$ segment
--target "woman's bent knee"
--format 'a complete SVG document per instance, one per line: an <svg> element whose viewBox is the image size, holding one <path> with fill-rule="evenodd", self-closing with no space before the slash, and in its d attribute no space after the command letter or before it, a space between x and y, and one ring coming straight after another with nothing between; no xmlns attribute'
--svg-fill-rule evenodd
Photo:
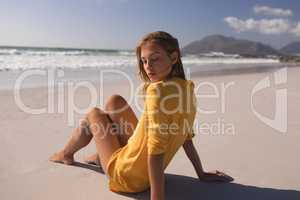
<svg viewBox="0 0 300 200"><path fill-rule="evenodd" d="M110 120L108 114L103 111L99 108L97 107L93 107L87 112L86 117L86 118L88 122L89 130L94 134L92 135L105 133L110 130L112 125Z"/></svg>
<svg viewBox="0 0 300 200"><path fill-rule="evenodd" d="M107 114L99 108L98 107L94 107L92 108L88 111L86 115L86 119L90 122L97 118L100 118L104 116L105 115Z"/></svg>
<svg viewBox="0 0 300 200"><path fill-rule="evenodd" d="M110 96L105 106L105 110L108 112L113 111L120 111L120 112L127 108L127 104L128 105L126 100L121 96L117 94Z"/></svg>

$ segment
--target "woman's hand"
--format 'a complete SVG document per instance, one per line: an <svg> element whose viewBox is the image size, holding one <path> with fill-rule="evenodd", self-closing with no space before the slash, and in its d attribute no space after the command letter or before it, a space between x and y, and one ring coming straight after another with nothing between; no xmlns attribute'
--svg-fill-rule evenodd
<svg viewBox="0 0 300 200"><path fill-rule="evenodd" d="M199 180L201 181L210 182L230 182L234 180L232 177L222 172L215 170L217 171L211 172L205 172L201 174L203 175L199 176Z"/></svg>

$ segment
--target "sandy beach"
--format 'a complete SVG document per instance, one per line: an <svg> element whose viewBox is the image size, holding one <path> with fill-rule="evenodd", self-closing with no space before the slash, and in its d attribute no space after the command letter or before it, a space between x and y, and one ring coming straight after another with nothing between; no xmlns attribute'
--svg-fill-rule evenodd
<svg viewBox="0 0 300 200"><path fill-rule="evenodd" d="M229 73L225 75L207 74L192 74L191 78L199 88L196 92L200 95L197 99L199 107L202 111L197 113L197 124L196 135L193 140L198 151L205 170L222 170L235 178L234 182L226 184L208 183L199 182L192 166L182 148L176 155L166 170L166 199L242 199L246 200L261 199L286 199L293 200L300 199L300 161L298 157L300 150L300 123L299 119L300 111L300 86L299 82L300 72L300 67L289 67L287 71L287 81L279 85L274 84L274 71L254 71L246 73ZM75 122L73 126L67 124L71 121L65 105L64 112L59 112L58 96L63 97L63 102L68 103L67 91L54 90L54 111L41 114L32 114L24 112L16 103L13 90L1 90L0 95L0 125L1 129L0 140L0 199L28 200L65 199L79 200L86 199L149 199L149 191L137 194L117 194L108 190L106 176L100 172L99 168L89 165L83 164L82 159L96 150L93 142L75 155L76 163L73 167L54 163L48 161L49 156L63 146L82 114L74 114ZM283 116L282 110L276 110L275 94L277 90L287 90L287 109L286 132L284 123L281 127L271 127L258 117L253 110L271 120L276 114ZM26 106L37 109L48 105L48 88L23 89L20 93L22 100ZM113 94L120 94L126 98L130 98L127 84L120 81L112 84L106 84L103 94L104 99ZM78 106L84 107L88 105L90 101L89 93L83 89L78 90L74 98ZM265 78L269 78L270 86L254 94L251 108L251 95L258 82ZM203 95L212 93L212 86L218 93L218 97L204 97ZM140 116L140 110L133 104L136 114Z"/></svg>

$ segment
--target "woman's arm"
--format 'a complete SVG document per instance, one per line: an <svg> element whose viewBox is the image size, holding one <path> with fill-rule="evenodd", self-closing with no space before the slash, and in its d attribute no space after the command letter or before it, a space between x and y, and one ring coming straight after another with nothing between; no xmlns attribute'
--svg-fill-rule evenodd
<svg viewBox="0 0 300 200"><path fill-rule="evenodd" d="M226 174L217 170L213 172L205 172L203 169L200 159L196 150L193 144L192 140L186 140L184 144L183 145L184 150L187 156L192 163L197 174L199 179L203 181L211 181L230 182L234 180L234 179Z"/></svg>
<svg viewBox="0 0 300 200"><path fill-rule="evenodd" d="M199 157L197 152L193 144L192 140L186 140L184 144L183 145L184 150L187 156L193 165L194 168L199 178L203 176L204 175L204 171Z"/></svg>
<svg viewBox="0 0 300 200"><path fill-rule="evenodd" d="M163 200L164 198L164 183L165 185L164 179L163 160L164 154L158 154L156 155L148 154L148 173L150 181L151 196L151 200Z"/></svg>

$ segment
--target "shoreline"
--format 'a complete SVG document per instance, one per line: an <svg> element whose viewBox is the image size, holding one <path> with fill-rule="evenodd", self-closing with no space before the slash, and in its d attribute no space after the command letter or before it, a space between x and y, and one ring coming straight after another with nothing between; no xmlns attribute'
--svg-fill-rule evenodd
<svg viewBox="0 0 300 200"><path fill-rule="evenodd" d="M25 79L22 88L27 89L43 87L48 87L46 79L49 73L53 78L52 83L56 85L61 82L72 82L89 81L97 84L101 81L109 82L110 81L122 81L125 79L130 79L134 82L138 82L140 81L134 67L122 69L96 68L63 69L59 68L55 69L30 69L22 71L0 71L0 91L13 90L16 81L19 77L25 73L30 72L31 70L35 73L39 71L37 74L33 74L33 78L31 80L27 78L28 80ZM203 66L202 65L189 67L185 68L187 78L194 78L201 77L234 75L267 72L276 70L281 68L288 67L299 67L300 65L296 64L277 63L269 64L263 64L214 64ZM106 73L112 73L105 75L106 71L112 70Z"/></svg>

